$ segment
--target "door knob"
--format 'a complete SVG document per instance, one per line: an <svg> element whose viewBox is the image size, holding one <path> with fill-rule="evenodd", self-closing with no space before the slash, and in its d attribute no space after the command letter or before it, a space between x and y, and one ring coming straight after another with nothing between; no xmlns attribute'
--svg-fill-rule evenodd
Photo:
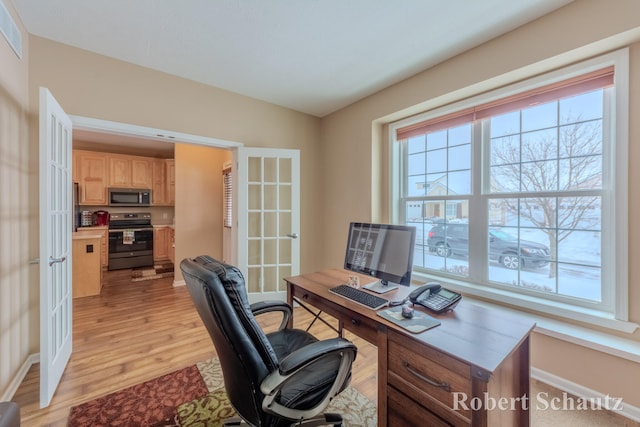
<svg viewBox="0 0 640 427"><path fill-rule="evenodd" d="M299 237L298 233L290 233L286 235L288 236L286 237L289 237L295 239Z"/></svg>

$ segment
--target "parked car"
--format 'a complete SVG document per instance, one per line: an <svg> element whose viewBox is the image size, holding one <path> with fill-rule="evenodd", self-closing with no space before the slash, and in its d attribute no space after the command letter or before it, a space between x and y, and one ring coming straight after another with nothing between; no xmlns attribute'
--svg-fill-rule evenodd
<svg viewBox="0 0 640 427"><path fill-rule="evenodd" d="M509 269L517 269L521 266L531 268L541 268L547 266L550 260L550 251L548 247L542 244L517 238L499 229L489 228L489 257ZM468 224L441 223L434 225L428 233L427 244L430 252L434 252L438 255L443 257L455 254L468 257L469 248L468 239Z"/></svg>

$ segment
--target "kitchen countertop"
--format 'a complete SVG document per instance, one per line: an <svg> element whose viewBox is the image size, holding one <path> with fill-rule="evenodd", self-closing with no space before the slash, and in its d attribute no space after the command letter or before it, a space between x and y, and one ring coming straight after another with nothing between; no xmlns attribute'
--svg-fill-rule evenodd
<svg viewBox="0 0 640 427"><path fill-rule="evenodd" d="M93 234L85 232L76 232L72 233L72 240L89 239L98 239L102 238L102 234Z"/></svg>
<svg viewBox="0 0 640 427"><path fill-rule="evenodd" d="M103 225L101 226L84 226L78 227L77 232L89 230L100 230L107 229L108 227L107 225Z"/></svg>

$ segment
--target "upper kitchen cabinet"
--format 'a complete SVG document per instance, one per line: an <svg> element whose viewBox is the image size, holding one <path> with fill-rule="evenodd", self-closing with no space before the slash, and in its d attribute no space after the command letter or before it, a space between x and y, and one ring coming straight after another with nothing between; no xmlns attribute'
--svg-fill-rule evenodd
<svg viewBox="0 0 640 427"><path fill-rule="evenodd" d="M152 201L153 205L168 205L167 191L166 164L164 159L154 159L152 167Z"/></svg>
<svg viewBox="0 0 640 427"><path fill-rule="evenodd" d="M155 205L174 206L175 202L175 176L174 159L154 159L152 162L152 204Z"/></svg>
<svg viewBox="0 0 640 427"><path fill-rule="evenodd" d="M96 152L86 151L74 150L75 158L74 166L76 166L78 170L75 175L80 188L79 200L79 204L84 205L107 205L107 158L105 154Z"/></svg>
<svg viewBox="0 0 640 427"><path fill-rule="evenodd" d="M133 156L109 155L109 186L123 188L141 188L148 189L152 188L152 160L148 158Z"/></svg>
<svg viewBox="0 0 640 427"><path fill-rule="evenodd" d="M80 184L80 197L79 204L84 205L104 206L108 204L107 187L119 188L152 189L152 205L163 206L174 206L175 176L174 159L166 159L73 149L73 180Z"/></svg>
<svg viewBox="0 0 640 427"><path fill-rule="evenodd" d="M167 184L167 197L169 205L175 205L175 161L176 160L172 159L165 160L166 164Z"/></svg>

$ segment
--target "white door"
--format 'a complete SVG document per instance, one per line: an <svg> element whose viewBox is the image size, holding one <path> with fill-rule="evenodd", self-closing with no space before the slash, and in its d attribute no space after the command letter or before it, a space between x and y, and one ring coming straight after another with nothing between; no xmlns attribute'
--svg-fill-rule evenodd
<svg viewBox="0 0 640 427"><path fill-rule="evenodd" d="M249 148L242 147L235 151L237 169L238 187L234 193L237 209L237 264L245 277L250 302L272 299L286 300L286 286L282 278L299 274L300 226L300 150Z"/></svg>
<svg viewBox="0 0 640 427"><path fill-rule="evenodd" d="M72 221L72 125L70 119L46 88L40 88L40 145L39 149L40 163L39 199L40 203L40 377L40 408L48 406L51 400L70 357L72 349L72 279L71 244L73 226Z"/></svg>

